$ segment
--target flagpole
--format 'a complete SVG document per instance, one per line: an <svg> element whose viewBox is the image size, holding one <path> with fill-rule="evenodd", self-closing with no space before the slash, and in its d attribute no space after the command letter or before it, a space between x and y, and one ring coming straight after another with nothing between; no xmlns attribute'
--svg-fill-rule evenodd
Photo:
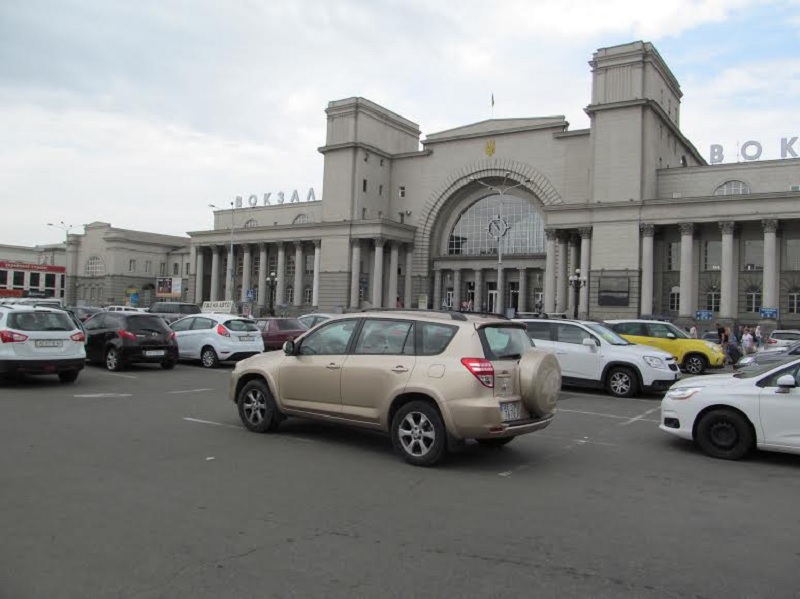
<svg viewBox="0 0 800 599"><path fill-rule="evenodd" d="M491 117L493 120L494 116L494 106L495 102L494 99L494 95L492 92L491 97Z"/></svg>

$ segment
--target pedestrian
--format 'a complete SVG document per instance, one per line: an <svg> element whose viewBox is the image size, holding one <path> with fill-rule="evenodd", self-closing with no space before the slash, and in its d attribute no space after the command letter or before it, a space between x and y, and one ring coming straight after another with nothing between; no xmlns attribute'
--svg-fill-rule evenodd
<svg viewBox="0 0 800 599"><path fill-rule="evenodd" d="M725 327L722 326L721 323L717 322L716 325L716 329L718 338L718 342L720 346L723 346L725 334Z"/></svg>
<svg viewBox="0 0 800 599"><path fill-rule="evenodd" d="M402 309L403 307L403 302L401 301L399 296L397 296L396 299L396 308L398 309Z"/></svg>
<svg viewBox="0 0 800 599"><path fill-rule="evenodd" d="M741 345L744 332L744 330L743 325L739 324L737 328L735 333L735 337L737 344Z"/></svg>
<svg viewBox="0 0 800 599"><path fill-rule="evenodd" d="M474 309L473 299L470 298L467 303L467 311L472 312Z"/></svg>
<svg viewBox="0 0 800 599"><path fill-rule="evenodd" d="M755 329L754 336L755 346L757 350L759 349L762 343L762 334L760 325L757 325Z"/></svg>
<svg viewBox="0 0 800 599"><path fill-rule="evenodd" d="M745 327L743 331L742 340L741 344L744 355L748 355L754 353L754 339L750 331L749 327Z"/></svg>
<svg viewBox="0 0 800 599"><path fill-rule="evenodd" d="M441 304L441 308L442 310L446 310L449 308L448 303L446 298L442 298Z"/></svg>
<svg viewBox="0 0 800 599"><path fill-rule="evenodd" d="M693 323L689 330L689 336L694 339L698 339L698 334L696 326Z"/></svg>
<svg viewBox="0 0 800 599"><path fill-rule="evenodd" d="M466 300L462 300L461 305L461 311L463 312L467 311L467 302Z"/></svg>

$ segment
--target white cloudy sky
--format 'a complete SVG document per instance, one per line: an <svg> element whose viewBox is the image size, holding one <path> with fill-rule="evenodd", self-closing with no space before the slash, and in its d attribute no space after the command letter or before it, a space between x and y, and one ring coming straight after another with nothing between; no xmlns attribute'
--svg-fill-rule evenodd
<svg viewBox="0 0 800 599"><path fill-rule="evenodd" d="M653 41L684 89L681 127L707 160L710 143L723 143L728 158L735 161L736 143L755 138L764 144L764 158L779 158L780 138L800 135L800 51L800 0L355 0L2 0L0 10L0 243L28 245L61 241L63 234L45 223L62 220L73 225L102 219L120 227L175 234L211 227L210 201L225 206L237 195L314 187L321 194L323 158L316 149L324 144L326 103L335 99L362 95L420 124L425 135L490 117L490 94L494 93L496 118L564 114L573 129L589 126L583 108L590 102L590 59L595 49L636 40Z"/></svg>

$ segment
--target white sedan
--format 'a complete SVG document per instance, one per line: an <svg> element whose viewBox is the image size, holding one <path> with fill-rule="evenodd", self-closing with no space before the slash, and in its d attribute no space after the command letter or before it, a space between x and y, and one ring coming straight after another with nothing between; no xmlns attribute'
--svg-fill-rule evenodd
<svg viewBox="0 0 800 599"><path fill-rule="evenodd" d="M747 455L753 448L790 453L800 453L800 388L797 384L800 368L800 356L781 362L751 368L732 374L709 375L684 379L674 384L662 400L660 429L685 439L694 441L707 455L722 459L739 459Z"/></svg>

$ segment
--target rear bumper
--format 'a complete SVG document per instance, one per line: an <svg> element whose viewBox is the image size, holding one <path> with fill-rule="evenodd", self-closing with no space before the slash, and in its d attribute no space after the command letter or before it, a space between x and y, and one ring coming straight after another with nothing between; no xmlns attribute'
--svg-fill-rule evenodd
<svg viewBox="0 0 800 599"><path fill-rule="evenodd" d="M121 351L121 356L123 361L129 363L157 362L174 361L178 361L178 347L177 346L153 347L123 347ZM145 355L145 351L164 351L163 355L159 355L151 356Z"/></svg>
<svg viewBox="0 0 800 599"><path fill-rule="evenodd" d="M478 439L512 437L537 431L549 426L553 419L554 415L548 415L541 418L529 418L513 421L502 421L499 406L496 400L464 399L466 400L452 400L445 403L447 413L444 418L448 421L448 431L455 439Z"/></svg>
<svg viewBox="0 0 800 599"><path fill-rule="evenodd" d="M85 358L70 358L66 359L17 360L0 360L0 374L54 374L67 371L78 371L84 368L85 364Z"/></svg>

